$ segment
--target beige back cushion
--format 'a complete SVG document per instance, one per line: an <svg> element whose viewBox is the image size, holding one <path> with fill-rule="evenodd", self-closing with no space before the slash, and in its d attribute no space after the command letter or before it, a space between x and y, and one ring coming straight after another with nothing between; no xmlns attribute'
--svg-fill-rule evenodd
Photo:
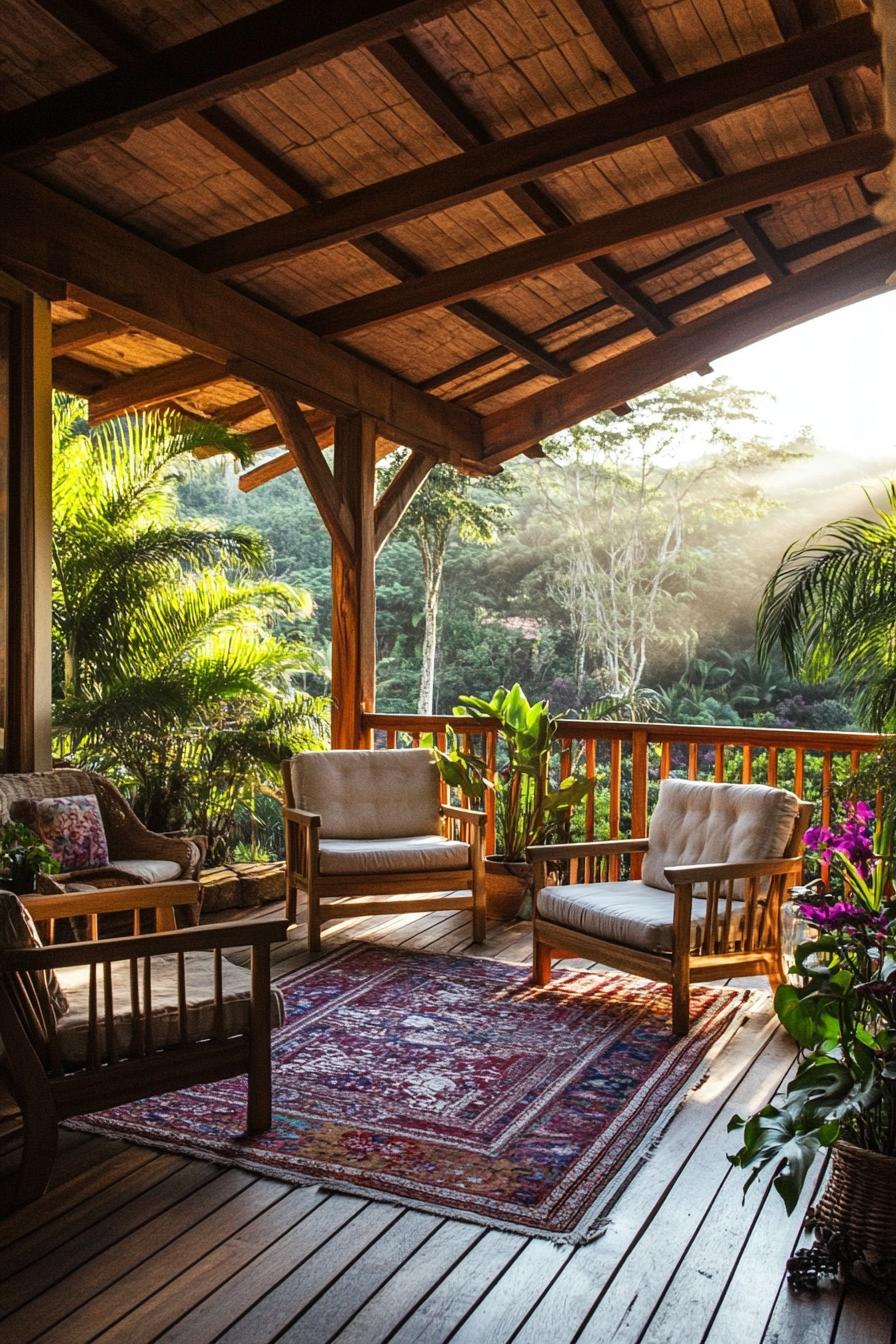
<svg viewBox="0 0 896 1344"><path fill-rule="evenodd" d="M439 775L430 751L424 748L374 751L331 751L302 753L291 759L291 775L295 807L321 815L321 836L336 838L380 838L437 834L439 827Z"/></svg>
<svg viewBox="0 0 896 1344"><path fill-rule="evenodd" d="M743 785L669 779L663 781L649 827L649 849L643 861L642 881L651 887L672 890L663 872L669 866L721 862L743 862L782 857L785 853L799 812L799 799L789 791L760 785Z"/></svg>

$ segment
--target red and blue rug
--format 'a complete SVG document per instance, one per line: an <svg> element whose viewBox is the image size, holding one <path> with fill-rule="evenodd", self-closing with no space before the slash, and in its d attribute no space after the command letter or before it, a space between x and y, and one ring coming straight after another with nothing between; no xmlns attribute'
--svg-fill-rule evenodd
<svg viewBox="0 0 896 1344"><path fill-rule="evenodd" d="M598 1232L604 1214L708 1063L708 1055L740 1023L747 994L733 989L696 987L692 994L692 1033L683 1041L672 1036L669 988L615 973L557 971L549 988L532 989L527 968L483 959L407 953L355 943L279 981L287 1007L287 1023L273 1038L274 1127L263 1136L244 1136L245 1079L229 1080L138 1102L73 1122L80 1128L301 1183L311 1183L560 1241L581 1242Z"/></svg>

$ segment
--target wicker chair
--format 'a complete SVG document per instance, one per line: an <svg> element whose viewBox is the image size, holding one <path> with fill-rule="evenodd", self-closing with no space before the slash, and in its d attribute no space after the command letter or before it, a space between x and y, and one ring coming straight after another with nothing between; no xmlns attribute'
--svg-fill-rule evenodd
<svg viewBox="0 0 896 1344"><path fill-rule="evenodd" d="M98 877L105 886L117 880L121 885L140 884L156 887L172 882L197 879L205 856L205 838L185 838L152 832L142 823L116 787L103 777L92 772L65 767L40 773L0 775L0 823L10 819L30 822L31 804L40 799L91 794L96 797L102 817L109 853L109 868L56 875L52 880L42 879L40 889L50 894L64 891L69 880L82 888ZM180 907L181 923L198 924L200 889L194 886L195 903Z"/></svg>
<svg viewBox="0 0 896 1344"><path fill-rule="evenodd" d="M648 838L537 846L527 852L534 865L533 978L538 986L549 983L553 958L582 957L630 973L672 985L673 1033L686 1036L690 1022L690 986L694 982L760 974L767 976L773 989L784 977L780 948L779 911L787 887L801 880L801 837L813 808L787 791L768 787L668 779L662 783ZM622 854L632 854L641 878L627 881L608 880ZM548 865L566 867L569 880L553 886L547 883Z"/></svg>
<svg viewBox="0 0 896 1344"><path fill-rule="evenodd" d="M42 946L25 907L30 907L38 918L52 918L66 901L81 914L133 899L148 904L154 898L138 886L129 892L86 891L65 897L41 896L21 900L0 890L0 1071L21 1111L23 1152L12 1201L14 1207L38 1198L46 1190L56 1153L58 1124L67 1117L106 1109L141 1098L242 1074L248 1074L247 1130L252 1133L269 1129L271 1122L271 1029L283 1023L283 1001L270 984L270 946L286 939L286 921L235 922L82 943ZM190 883L170 883L166 890L167 912L190 897ZM251 969L247 972L223 957L224 948L251 948ZM166 907L158 907L157 924L164 924Z"/></svg>

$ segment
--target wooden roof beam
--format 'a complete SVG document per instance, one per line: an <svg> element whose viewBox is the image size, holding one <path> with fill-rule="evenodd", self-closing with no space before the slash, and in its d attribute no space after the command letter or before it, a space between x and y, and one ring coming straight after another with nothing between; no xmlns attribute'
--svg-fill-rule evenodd
<svg viewBox="0 0 896 1344"><path fill-rule="evenodd" d="M603 43L636 91L662 84L661 71L644 50L633 27L614 0L579 0L580 5ZM704 141L695 129L688 129L669 138L680 158L699 180L707 181L723 176L722 171ZM781 278L786 272L760 225L755 220L738 214L726 222L743 241L771 279ZM781 35L786 38L797 35L789 32Z"/></svg>
<svg viewBox="0 0 896 1344"><path fill-rule="evenodd" d="M668 136L797 87L816 75L849 69L877 58L878 44L869 15L862 13L766 49L507 138L471 148L465 152L326 201L316 206L268 219L185 249L182 255L202 270L234 274L277 258L293 256L340 241L344 241L466 201L475 199L658 137Z"/></svg>
<svg viewBox="0 0 896 1344"><path fill-rule="evenodd" d="M378 555L429 474L434 464L433 460L420 452L412 452L400 468L377 502L375 508L375 550Z"/></svg>
<svg viewBox="0 0 896 1344"><path fill-rule="evenodd" d="M439 271L302 316L303 325L321 336L343 335L409 314L499 288L517 280L575 262L594 253L660 236L674 229L704 223L856 173L884 167L892 153L891 141L883 132L868 132L768 163L581 223Z"/></svg>
<svg viewBox="0 0 896 1344"><path fill-rule="evenodd" d="M280 158L220 106L181 113L180 121L293 210L322 200L317 187ZM132 37L121 23L99 9L92 0L35 0L73 34L102 53L113 64L123 64L132 58L135 50L145 55L147 49L142 39ZM534 367L555 377L567 376L572 370L554 359L520 329L490 313L484 305L458 305L453 310L456 316L532 363ZM393 277L403 280L424 274L425 270L411 255L387 238L376 234L356 241L356 248Z"/></svg>
<svg viewBox="0 0 896 1344"><path fill-rule="evenodd" d="M5 153L18 155L72 145L110 133L119 134L185 110L204 107L233 93L271 81L284 72L310 68L347 51L404 31L420 21L465 5L469 0L347 0L337 5L295 4L295 0L282 1L178 44L146 55L134 54L127 65L21 107L3 117L0 139Z"/></svg>
<svg viewBox="0 0 896 1344"><path fill-rule="evenodd" d="M283 383L297 399L337 415L363 411L376 419L386 437L458 463L481 454L478 417L428 394L344 350L322 342L294 322L216 280L197 271L150 242L27 176L0 166L0 193L5 201L0 242L0 258L66 282L68 295L92 309L191 349L205 358L245 366L253 383Z"/></svg>
<svg viewBox="0 0 896 1344"><path fill-rule="evenodd" d="M376 45L372 50L377 59L424 110L441 130L464 149L492 142L494 138L486 126L457 96L449 83L441 78L428 64L409 39L400 38ZM622 272L608 258L596 257L580 263L579 268L591 280L599 284L614 303L620 304L639 317L651 331L667 330L661 315L645 296L627 286ZM508 195L527 217L545 232L569 226L574 220L545 188L533 182L509 189Z"/></svg>
<svg viewBox="0 0 896 1344"><path fill-rule="evenodd" d="M53 328L52 337L52 353L54 358L82 349L87 348L118 335L127 330L126 325L106 316L100 315L91 315L86 318L58 325Z"/></svg>
<svg viewBox="0 0 896 1344"><path fill-rule="evenodd" d="M896 265L896 234L890 233L760 290L607 361L484 418L485 460L500 461L515 455L536 436L542 438L686 374L711 358L721 357L765 337L853 301L882 292Z"/></svg>
<svg viewBox="0 0 896 1344"><path fill-rule="evenodd" d="M351 513L326 462L313 432L295 402L274 390L260 389L260 393L309 492L314 500L333 542L350 564L354 554L354 528Z"/></svg>
<svg viewBox="0 0 896 1344"><path fill-rule="evenodd" d="M116 379L106 387L89 397L88 416L93 424L130 411L148 408L223 380L230 376L225 364L199 356L191 355L181 359L135 372Z"/></svg>

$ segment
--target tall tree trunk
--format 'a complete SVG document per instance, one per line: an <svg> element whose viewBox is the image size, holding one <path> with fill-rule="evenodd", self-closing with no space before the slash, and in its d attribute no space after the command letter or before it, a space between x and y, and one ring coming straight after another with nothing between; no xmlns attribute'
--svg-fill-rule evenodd
<svg viewBox="0 0 896 1344"><path fill-rule="evenodd" d="M438 618L440 595L444 564L444 546L437 545L431 549L420 546L423 563L424 591L424 624L421 659L421 671L417 712L421 714L432 714L434 707Z"/></svg>

